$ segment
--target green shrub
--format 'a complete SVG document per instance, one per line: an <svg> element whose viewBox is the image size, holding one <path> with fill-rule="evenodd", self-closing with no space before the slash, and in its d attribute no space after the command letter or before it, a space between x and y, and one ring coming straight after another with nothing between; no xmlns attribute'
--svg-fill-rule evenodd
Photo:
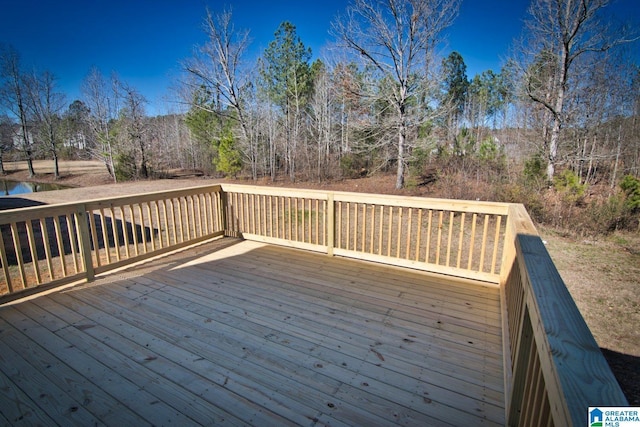
<svg viewBox="0 0 640 427"><path fill-rule="evenodd" d="M631 175L625 175L620 183L621 188L624 192L626 197L625 202L628 208L629 208L633 211L637 211L640 210L640 179L637 178Z"/></svg>
<svg viewBox="0 0 640 427"><path fill-rule="evenodd" d="M592 201L587 208L583 223L581 228L583 233L586 232L589 234L606 234L620 229L627 228L629 217L629 211L625 205L624 199L618 195L614 195L602 201Z"/></svg>
<svg viewBox="0 0 640 427"><path fill-rule="evenodd" d="M352 153L347 153L341 157L340 162L340 168L343 176L349 178L357 178L365 176L368 174L368 159L364 156L360 154Z"/></svg>
<svg viewBox="0 0 640 427"><path fill-rule="evenodd" d="M577 203L583 196L587 187L587 184L581 184L578 176L571 169L566 169L554 177L554 187L563 197L568 203Z"/></svg>
<svg viewBox="0 0 640 427"><path fill-rule="evenodd" d="M121 153L116 156L114 164L114 170L117 181L127 181L131 180L136 179L138 174L135 156L129 153Z"/></svg>
<svg viewBox="0 0 640 427"><path fill-rule="evenodd" d="M217 170L223 173L227 176L232 176L235 178L242 169L243 168L241 153L237 150L232 132L228 129L223 132L223 133L220 139L218 147L218 155L214 162Z"/></svg>
<svg viewBox="0 0 640 427"><path fill-rule="evenodd" d="M524 169L523 173L525 181L527 185L533 186L538 189L544 187L546 180L545 164L542 155L538 153L528 159L524 163Z"/></svg>
<svg viewBox="0 0 640 427"><path fill-rule="evenodd" d="M523 204L535 222L545 222L547 218L545 214L545 204L541 193L530 186L517 183L508 183L503 185L498 186L496 190L496 201L511 203L519 203Z"/></svg>

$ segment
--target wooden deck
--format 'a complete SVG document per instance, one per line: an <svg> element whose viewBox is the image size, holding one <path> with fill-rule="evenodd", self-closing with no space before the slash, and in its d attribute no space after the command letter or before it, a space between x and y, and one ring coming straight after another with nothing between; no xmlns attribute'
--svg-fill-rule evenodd
<svg viewBox="0 0 640 427"><path fill-rule="evenodd" d="M460 279L448 279L414 271L228 238L206 244L104 277L90 283L0 308L0 425L208 425L222 422L231 425L504 425L504 382L499 288Z"/></svg>

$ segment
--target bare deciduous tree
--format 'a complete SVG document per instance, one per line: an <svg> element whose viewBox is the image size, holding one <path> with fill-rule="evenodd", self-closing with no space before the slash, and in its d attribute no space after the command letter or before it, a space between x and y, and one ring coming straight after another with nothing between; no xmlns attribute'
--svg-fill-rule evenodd
<svg viewBox="0 0 640 427"><path fill-rule="evenodd" d="M425 109L413 117L410 111L411 104L417 102L434 72L432 65L436 46L439 42L444 29L451 25L458 12L460 0L356 0L348 9L346 15L335 22L332 27L344 47L348 48L362 59L366 65L378 71L382 79L388 80L390 84L386 101L394 108L394 126L397 131L397 169L396 188L403 188L407 155L407 137L409 129L425 119Z"/></svg>
<svg viewBox="0 0 640 427"><path fill-rule="evenodd" d="M35 177L35 172L33 166L33 153L32 140L28 122L27 99L27 91L25 85L25 77L21 68L19 54L12 46L0 46L0 103L5 106L19 122L19 126L18 137L21 143L21 148L25 155L28 167L29 177Z"/></svg>
<svg viewBox="0 0 640 427"><path fill-rule="evenodd" d="M10 118L6 115L0 115L0 175L5 175L6 173L4 166L4 153L10 149L13 145L13 134L14 136L13 128L14 124Z"/></svg>
<svg viewBox="0 0 640 427"><path fill-rule="evenodd" d="M114 144L112 132L112 126L113 120L117 118L119 107L117 84L115 77L108 81L97 68L93 67L83 82L82 91L86 104L90 109L89 120L91 129L94 139L94 144L89 148L92 157L101 161L105 166L111 177L116 181L114 158Z"/></svg>
<svg viewBox="0 0 640 427"><path fill-rule="evenodd" d="M530 17L526 22L526 36L522 69L524 73L524 88L528 97L545 108L550 116L550 125L548 142L546 147L547 165L546 174L549 181L553 180L558 157L558 148L561 131L567 119L566 107L572 84L580 79L581 70L588 69L588 61L594 61L595 57L589 54L607 51L615 45L633 40L626 34L613 36L610 28L600 20L600 15L611 0L533 0L529 8Z"/></svg>
<svg viewBox="0 0 640 427"><path fill-rule="evenodd" d="M144 178L148 178L150 174L149 166L150 147L148 147L147 130L147 124L145 108L147 101L135 88L126 83L120 83L119 88L122 93L123 106L120 117L120 124L124 132L121 134L123 146L123 151L131 153L136 153L131 156L138 175Z"/></svg>
<svg viewBox="0 0 640 427"><path fill-rule="evenodd" d="M232 12L228 10L214 16L207 8L207 15L205 21L205 30L209 39L207 43L199 48L194 57L184 63L184 68L191 78L184 82L188 90L189 104L193 99L192 94L205 88L216 97L215 108L209 108L206 104L192 105L197 108L206 108L211 112L222 115L238 123L242 139L242 151L245 158L250 162L253 179L257 178L257 162L255 146L252 142L247 114L244 103L246 97L244 93L248 83L249 70L244 68L243 58L250 43L249 31L236 31L232 21ZM233 114L229 114L229 108Z"/></svg>
<svg viewBox="0 0 640 427"><path fill-rule="evenodd" d="M27 78L26 90L28 91L28 107L33 122L34 128L45 148L52 156L54 163L54 174L56 180L60 177L59 166L59 145L61 137L61 114L66 105L66 98L64 93L57 91L56 84L56 79L54 75L47 70L41 74L34 73Z"/></svg>

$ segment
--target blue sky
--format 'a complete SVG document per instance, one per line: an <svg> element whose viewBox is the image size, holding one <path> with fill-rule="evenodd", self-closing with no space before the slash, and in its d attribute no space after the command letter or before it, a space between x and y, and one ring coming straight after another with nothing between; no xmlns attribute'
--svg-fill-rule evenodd
<svg viewBox="0 0 640 427"><path fill-rule="evenodd" d="M307 0L237 0L228 2L197 0L6 0L0 6L0 42L11 44L19 51L24 66L50 70L57 76L60 87L67 95L70 102L80 96L80 84L92 66L96 66L107 76L114 70L125 81L137 88L149 100L149 113L166 111L171 95L170 88L179 69L179 62L190 56L194 46L205 41L202 26L206 5L216 12L229 4L232 8L236 27L250 30L255 56L273 39L273 33L282 21L289 20L294 24L301 39L317 56L331 39L328 31L335 16L346 9L347 1L327 0L321 3ZM467 65L469 78L489 68L498 71L513 39L519 35L529 0L463 0L459 16L448 32L446 53L455 50L461 53ZM617 0L610 11L620 19L640 23L640 0Z"/></svg>

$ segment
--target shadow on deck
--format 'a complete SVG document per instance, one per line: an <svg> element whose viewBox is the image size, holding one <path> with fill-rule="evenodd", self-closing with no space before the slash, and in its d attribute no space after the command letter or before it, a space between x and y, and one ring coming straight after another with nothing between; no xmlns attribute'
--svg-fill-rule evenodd
<svg viewBox="0 0 640 427"><path fill-rule="evenodd" d="M0 308L0 419L5 423L91 425L97 421L110 425L168 424L189 425L214 423L272 425L504 425L504 386L499 288L466 280L445 278L409 270L228 238L201 245L85 284Z"/></svg>

